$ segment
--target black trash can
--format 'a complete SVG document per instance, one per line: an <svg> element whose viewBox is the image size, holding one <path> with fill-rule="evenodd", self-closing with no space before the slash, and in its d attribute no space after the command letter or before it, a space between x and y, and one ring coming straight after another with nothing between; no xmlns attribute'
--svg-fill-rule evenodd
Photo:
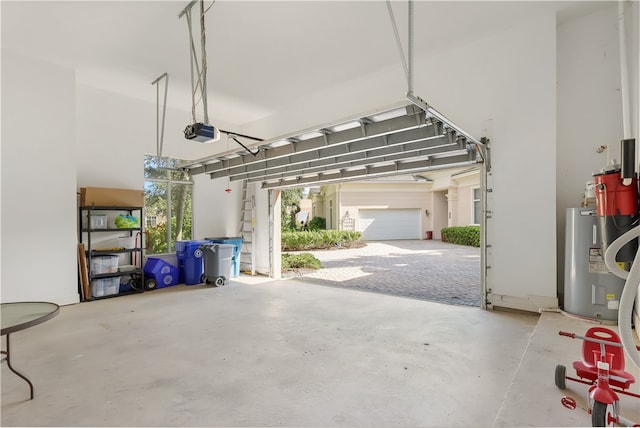
<svg viewBox="0 0 640 428"><path fill-rule="evenodd" d="M231 263L235 246L231 244L208 244L202 246L204 266L204 272L201 279L204 284L214 284L217 286L227 285L231 276Z"/></svg>

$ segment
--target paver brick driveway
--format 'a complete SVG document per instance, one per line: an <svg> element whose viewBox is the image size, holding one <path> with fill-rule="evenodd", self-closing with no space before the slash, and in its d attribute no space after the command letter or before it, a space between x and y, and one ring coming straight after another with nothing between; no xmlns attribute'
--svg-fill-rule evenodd
<svg viewBox="0 0 640 428"><path fill-rule="evenodd" d="M314 251L304 251L311 253L321 261L323 268L311 273L304 274L296 279L324 285L347 288L426 300L459 305L480 306L480 249L447 243L436 240L398 240L396 241L374 241L361 248Z"/></svg>

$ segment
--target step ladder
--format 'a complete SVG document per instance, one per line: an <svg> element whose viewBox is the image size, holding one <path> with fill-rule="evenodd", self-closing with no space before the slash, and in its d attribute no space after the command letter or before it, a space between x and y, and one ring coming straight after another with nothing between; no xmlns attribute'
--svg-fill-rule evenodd
<svg viewBox="0 0 640 428"><path fill-rule="evenodd" d="M239 234L243 239L243 243L240 251L239 260L241 272L250 273L252 276L255 275L255 257L253 249L255 222L254 218L255 200L255 196L252 191L253 186L250 187L247 180L243 180L241 196L242 200L241 204L240 229Z"/></svg>

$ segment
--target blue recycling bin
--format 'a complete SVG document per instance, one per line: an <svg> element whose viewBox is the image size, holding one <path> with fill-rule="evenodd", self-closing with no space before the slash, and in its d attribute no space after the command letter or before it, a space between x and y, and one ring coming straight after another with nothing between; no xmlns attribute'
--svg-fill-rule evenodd
<svg viewBox="0 0 640 428"><path fill-rule="evenodd" d="M146 262L143 270L146 278L149 279L153 279L156 283L156 288L162 288L179 284L179 269L166 261L159 258L149 257Z"/></svg>
<svg viewBox="0 0 640 428"><path fill-rule="evenodd" d="M212 237L208 238L204 238L211 243L218 244L230 244L234 245L233 255L231 262L231 277L234 278L239 276L240 268L240 254L241 248L243 244L243 237Z"/></svg>
<svg viewBox="0 0 640 428"><path fill-rule="evenodd" d="M201 284L204 270L203 259L203 252L201 248L204 245L210 244L210 241L204 240L186 240L184 241L176 241L175 245L176 253L178 261L179 277L180 282L189 285Z"/></svg>

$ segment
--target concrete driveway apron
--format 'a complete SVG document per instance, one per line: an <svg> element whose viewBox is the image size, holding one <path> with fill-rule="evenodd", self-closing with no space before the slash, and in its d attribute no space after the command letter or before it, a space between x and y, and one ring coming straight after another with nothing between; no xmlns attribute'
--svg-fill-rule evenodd
<svg viewBox="0 0 640 428"><path fill-rule="evenodd" d="M299 272L297 279L323 285L346 288L458 305L480 306L480 248L456 245L435 240L398 240L396 241L374 241L361 248L309 251L322 262L323 268L312 272Z"/></svg>

